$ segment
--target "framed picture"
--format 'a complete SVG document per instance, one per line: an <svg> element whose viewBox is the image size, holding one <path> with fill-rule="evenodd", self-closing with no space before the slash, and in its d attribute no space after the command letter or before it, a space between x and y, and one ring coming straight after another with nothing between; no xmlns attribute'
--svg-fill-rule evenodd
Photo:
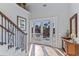
<svg viewBox="0 0 79 59"><path fill-rule="evenodd" d="M26 24L27 26L26 22L27 24L27 19L23 17L19 16L17 16L17 25L21 30L26 31Z"/></svg>

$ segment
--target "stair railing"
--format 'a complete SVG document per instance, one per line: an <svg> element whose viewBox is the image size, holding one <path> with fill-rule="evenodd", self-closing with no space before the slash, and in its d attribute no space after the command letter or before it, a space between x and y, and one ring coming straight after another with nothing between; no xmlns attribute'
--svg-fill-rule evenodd
<svg viewBox="0 0 79 59"><path fill-rule="evenodd" d="M9 49L13 47L15 47L16 51L17 49L21 49L22 52L24 50L27 51L27 46L26 48L27 41L26 36L27 38L27 34L20 29L15 23L10 20L12 19L10 19L4 14L0 11L0 45L4 45L4 44L8 45L8 49Z"/></svg>

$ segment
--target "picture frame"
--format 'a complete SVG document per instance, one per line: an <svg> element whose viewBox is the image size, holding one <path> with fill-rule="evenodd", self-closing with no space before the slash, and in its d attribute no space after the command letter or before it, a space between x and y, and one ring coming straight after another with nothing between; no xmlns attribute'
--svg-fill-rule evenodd
<svg viewBox="0 0 79 59"><path fill-rule="evenodd" d="M26 22L27 24L27 19L21 16L17 16L17 25L21 30L26 31L26 26L27 28L26 24L27 26Z"/></svg>

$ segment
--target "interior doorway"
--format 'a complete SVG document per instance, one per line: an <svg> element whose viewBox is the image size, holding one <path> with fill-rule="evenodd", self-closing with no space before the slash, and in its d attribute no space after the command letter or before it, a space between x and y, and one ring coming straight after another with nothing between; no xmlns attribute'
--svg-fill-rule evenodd
<svg viewBox="0 0 79 59"><path fill-rule="evenodd" d="M56 32L55 20L52 18L42 18L40 19L35 19L31 20L31 42L34 43L41 44L50 45L54 45L52 44L56 42L53 41L54 36L55 38ZM56 39L54 39L54 40L55 40Z"/></svg>

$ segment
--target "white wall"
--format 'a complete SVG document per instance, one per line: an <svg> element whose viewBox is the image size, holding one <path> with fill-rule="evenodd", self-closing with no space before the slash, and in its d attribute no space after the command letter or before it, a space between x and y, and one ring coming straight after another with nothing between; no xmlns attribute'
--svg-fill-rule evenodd
<svg viewBox="0 0 79 59"><path fill-rule="evenodd" d="M43 3L30 3L29 5L30 7L29 8L31 15L31 20L37 18L51 17L54 16L52 17L57 17L57 25L58 23L57 28L57 34L58 32L57 37L58 35L57 42L58 40L57 45L57 47L61 48L61 43L62 45L61 41L61 38L58 37L60 37L64 35L65 35L66 30L68 29L69 17L69 6L70 8L69 4L61 4L57 3L57 4L52 3L48 4L47 2L47 7L43 7L43 5L42 7Z"/></svg>
<svg viewBox="0 0 79 59"><path fill-rule="evenodd" d="M9 18L17 25L17 16L21 16L27 19L27 25L28 23L27 28L27 35L28 33L26 40L27 38L27 42L29 38L28 36L29 34L28 25L29 27L29 22L28 18L29 16L29 12L18 6L17 4L13 3L1 3L0 6L0 11L3 13ZM11 53L13 51L11 50L9 53ZM6 51L7 54L9 52ZM2 52L4 55L5 53ZM28 43L27 46L28 47ZM5 49L6 49L6 48L5 47ZM29 48L27 48L27 49L28 49ZM1 52L1 49L0 51Z"/></svg>
<svg viewBox="0 0 79 59"><path fill-rule="evenodd" d="M0 6L0 11L1 11L6 15L16 24L17 24L17 16L21 16L27 18L28 18L29 14L29 12L28 12L14 3L1 3Z"/></svg>

